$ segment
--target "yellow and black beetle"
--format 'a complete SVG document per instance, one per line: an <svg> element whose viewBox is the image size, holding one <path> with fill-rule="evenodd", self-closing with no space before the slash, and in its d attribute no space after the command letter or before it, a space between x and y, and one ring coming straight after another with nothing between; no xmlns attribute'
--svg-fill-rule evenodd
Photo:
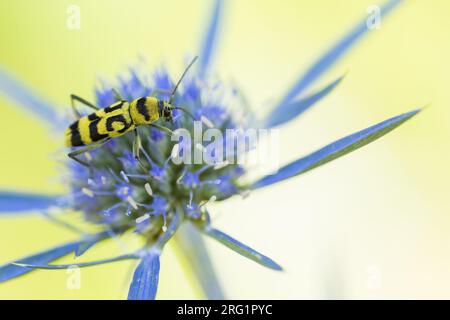
<svg viewBox="0 0 450 320"><path fill-rule="evenodd" d="M194 119L194 117L186 110L180 107L174 107L172 103L177 89L182 80L189 69L193 65L197 58L196 56L185 70L174 88L168 101L160 100L152 96L138 98L130 102L122 99L117 91L114 91L118 101L107 107L101 109L84 99L74 94L71 95L71 102L73 110L77 120L68 127L65 132L65 142L67 147L83 147L68 154L68 156L81 164L89 167L88 163L76 157L81 154L97 148L101 146L110 139L119 136L134 130L135 136L133 147L133 154L138 161L139 159L140 138L136 128L141 125L150 125L166 132L171 133L170 129L154 124L158 119L162 118L170 122L173 122L172 111L176 109L184 111ZM86 116L81 117L74 104L75 100L95 110L96 111Z"/></svg>

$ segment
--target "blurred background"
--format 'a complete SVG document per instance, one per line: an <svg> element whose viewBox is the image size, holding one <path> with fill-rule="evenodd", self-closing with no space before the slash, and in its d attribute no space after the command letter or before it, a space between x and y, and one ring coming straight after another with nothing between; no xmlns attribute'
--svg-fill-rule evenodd
<svg viewBox="0 0 450 320"><path fill-rule="evenodd" d="M347 71L344 81L333 92L305 114L281 129L280 162L289 162L343 136L390 117L431 102L431 106L416 117L382 139L341 159L299 177L251 194L246 200L235 198L212 207L214 225L271 257L286 268L282 274L267 270L210 240L205 239L227 297L236 299L371 298L450 298L450 125L450 41L450 2L443 0L407 0L382 21L381 29L371 31L333 68L317 82L317 88ZM144 57L150 69L162 62L176 74L180 73L187 54L196 54L209 18L212 1L101 0L89 1L42 0L38 2L5 0L0 2L0 64L64 110L69 104L69 93L76 93L91 100L98 75L110 80ZM311 63L342 35L367 15L366 8L378 2L373 0L321 0L311 1L227 0L214 69L223 79L237 82L258 112L266 110ZM0 95L1 131L0 188L56 193L62 190L57 179L59 172L54 160L62 141L32 115ZM121 262L82 270L82 285L80 290L66 290L67 271L38 271L0 285L0 298L55 299L125 298L131 263ZM0 264L72 239L74 235L34 214L0 217ZM202 297L186 279L172 250L164 250L158 299ZM69 5L78 5L81 11L81 29L71 31L66 25ZM114 243L104 244L87 254L87 260L114 248Z"/></svg>

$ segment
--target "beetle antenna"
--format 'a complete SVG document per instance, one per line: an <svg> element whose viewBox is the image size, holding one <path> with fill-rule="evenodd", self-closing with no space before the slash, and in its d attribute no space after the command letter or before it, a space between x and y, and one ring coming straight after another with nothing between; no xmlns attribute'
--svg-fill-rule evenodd
<svg viewBox="0 0 450 320"><path fill-rule="evenodd" d="M175 86L170 96L169 103L170 104L172 104L174 97L175 94L182 80L188 71L195 62L197 60L198 56L195 56L188 66L186 68Z"/></svg>

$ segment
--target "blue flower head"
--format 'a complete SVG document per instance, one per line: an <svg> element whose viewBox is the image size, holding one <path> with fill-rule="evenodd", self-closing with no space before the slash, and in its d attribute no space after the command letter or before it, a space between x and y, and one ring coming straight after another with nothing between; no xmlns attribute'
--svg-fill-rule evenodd
<svg viewBox="0 0 450 320"><path fill-rule="evenodd" d="M280 271L280 266L271 259L224 233L212 227L209 209L214 201L222 201L232 196L263 188L301 174L335 159L371 142L392 130L416 114L418 109L389 119L338 140L310 154L284 166L275 174L263 176L251 182L244 180L248 169L234 162L190 164L174 163L172 151L175 143L167 133L147 126L138 127L142 140L139 149L140 157L138 161L133 152L133 133L113 139L97 150L83 154L84 160L90 163L91 169L69 160L65 165L69 178L65 180L67 193L57 197L11 192L0 192L1 210L18 211L33 209L46 210L57 205L65 211L81 211L87 220L102 230L94 234L83 233L80 239L19 260L0 267L0 283L40 268L61 269L69 266L50 264L53 260L73 252L78 257L100 241L131 231L143 239L144 246L139 250L108 259L83 263L71 263L82 267L128 259L139 260L128 294L129 299L155 299L160 266L160 255L166 243L175 235L182 224L188 224L243 256L263 266ZM261 128L272 128L291 121L331 92L342 79L341 77L313 93L305 96L305 91L349 49L366 31L365 21L357 25L353 30L322 56L293 85L265 117L254 114L248 109L236 116L236 110L243 110L244 104L240 98L244 96L239 89L217 80L213 82L209 69L214 55L223 2L216 0L199 57L198 68L184 79L174 97L173 105L182 107L206 128L215 128L223 132L227 129L245 128L251 123ZM104 108L117 101L113 88L127 101L150 95L165 101L169 99L179 75L172 75L162 66L150 74L132 67L126 76L121 75L113 85L103 82L95 91L97 107ZM0 70L0 89L58 128L65 128L69 123L60 124L52 106L24 88L17 80ZM203 246L199 239L191 235L179 242L195 257L203 260L193 265L208 298L219 298L223 296ZM160 125L172 131L182 128L194 136L194 121L179 110L174 110L174 123L160 121ZM400 0L390 0L381 10L386 15ZM73 227L46 213L51 220L69 227Z"/></svg>

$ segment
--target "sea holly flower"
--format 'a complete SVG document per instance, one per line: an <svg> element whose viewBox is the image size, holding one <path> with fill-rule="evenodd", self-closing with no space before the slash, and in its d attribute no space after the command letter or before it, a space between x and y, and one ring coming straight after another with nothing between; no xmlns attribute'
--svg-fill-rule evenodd
<svg viewBox="0 0 450 320"><path fill-rule="evenodd" d="M53 196L4 190L0 192L0 211L6 213L41 210L49 220L79 232L79 230L63 220L63 215L53 215L56 207L62 212L81 211L88 222L98 226L101 231L93 234L82 233L78 239L0 266L0 282L10 280L38 269L62 269L70 266L87 267L129 259L138 260L128 294L128 299L154 299L157 291L161 255L166 244L176 233L184 254L188 255L207 297L224 298L200 235L209 236L243 256L267 268L281 270L281 266L268 257L213 227L209 213L210 204L215 201L223 201L232 196L246 194L301 174L334 160L379 138L417 114L418 109L391 118L331 143L315 152L284 166L276 173L249 182L240 178L247 176L249 168L232 162L189 164L174 162L174 143L167 134L148 127L139 127L142 140L140 162L135 159L132 152L132 134L126 135L111 140L102 147L87 154L86 159L92 165L93 171L70 160L64 164L70 173L62 180L67 186L68 193ZM368 32L365 19L337 42L308 69L281 98L266 116L251 114L247 109L244 116L235 114L242 108L242 91L211 77L211 67L217 45L223 2L216 0L199 55L197 69L185 78L175 96L174 105L183 107L206 128L215 128L223 132L227 129L245 128L252 125L262 128L278 127L295 118L331 92L343 79L342 75L313 94L305 95L305 91L314 83L360 38ZM160 99L168 99L178 77L168 73L167 69L161 67L152 73L131 68L126 76L122 75L112 85L105 81L95 91L97 105L104 108L117 100L111 89L119 90L120 95L130 100L143 96L153 95ZM4 70L0 70L0 91L59 130L63 129L70 123L58 115L56 109ZM73 253L77 258L101 241L120 236L130 230L143 239L144 244L140 250L101 260L86 262L75 261L69 265L51 264L54 260ZM182 128L192 134L195 128L192 119L175 109L173 123L164 123L172 132ZM386 16L401 0L389 0L380 11ZM190 225L196 228L179 229L180 225ZM196 148L203 149L203 145L195 144Z"/></svg>

